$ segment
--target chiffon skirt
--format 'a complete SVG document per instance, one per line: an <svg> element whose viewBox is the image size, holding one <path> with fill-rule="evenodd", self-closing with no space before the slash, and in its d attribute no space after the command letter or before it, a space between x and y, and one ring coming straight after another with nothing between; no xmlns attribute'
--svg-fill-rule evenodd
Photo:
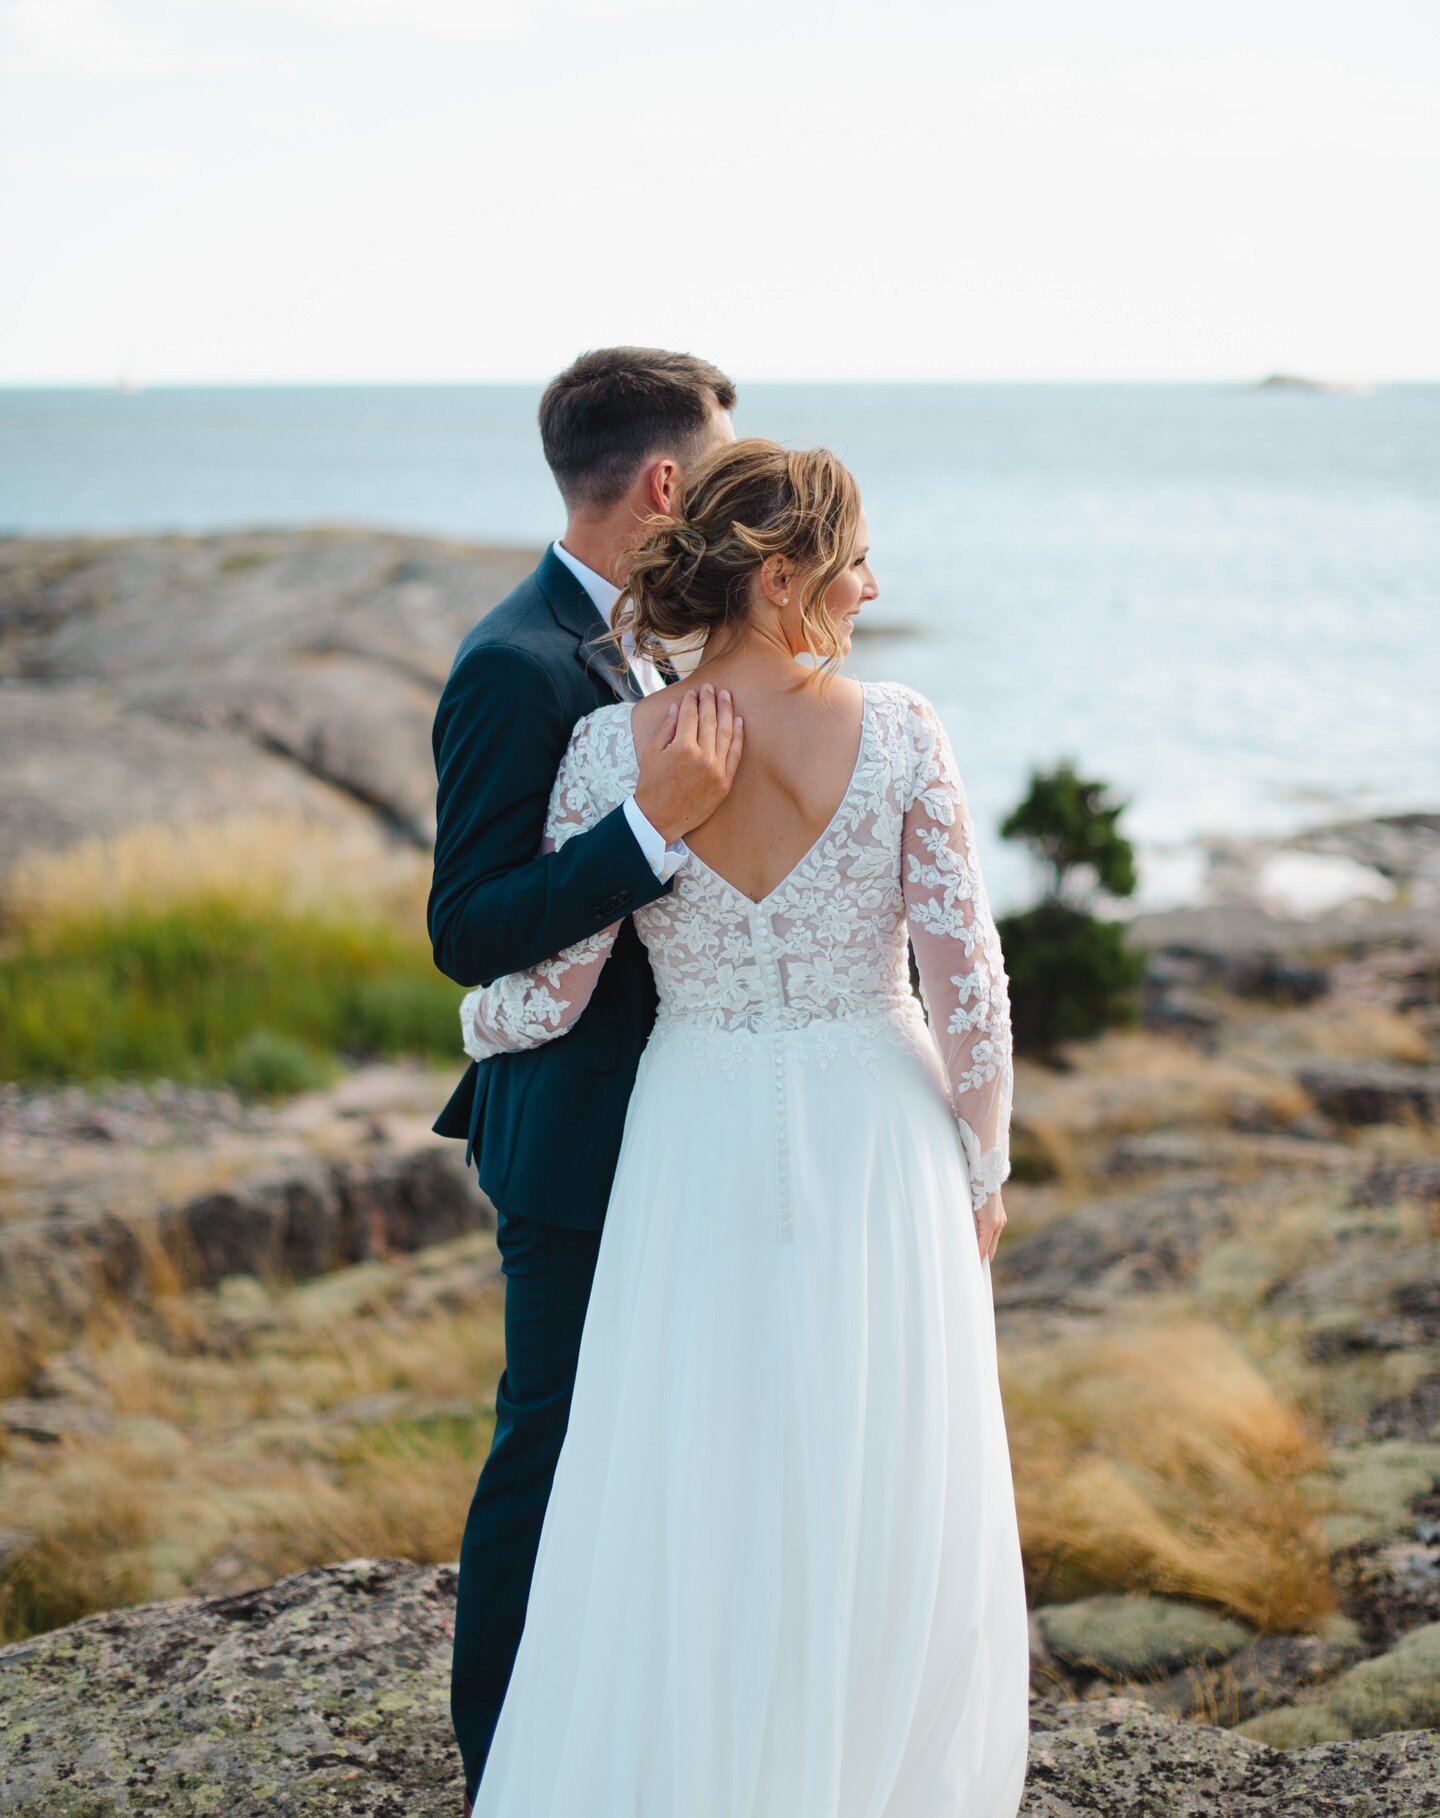
<svg viewBox="0 0 1440 1818"><path fill-rule="evenodd" d="M662 1015L645 1053L629 1111L580 1348L571 1413L543 1528L522 1640L476 1803L476 1818L1013 1818L1021 1799L1027 1745L1027 1620L1010 1464L999 1390L989 1264L978 1255L961 1146L920 1014L893 1008L879 1016L732 1035Z"/></svg>

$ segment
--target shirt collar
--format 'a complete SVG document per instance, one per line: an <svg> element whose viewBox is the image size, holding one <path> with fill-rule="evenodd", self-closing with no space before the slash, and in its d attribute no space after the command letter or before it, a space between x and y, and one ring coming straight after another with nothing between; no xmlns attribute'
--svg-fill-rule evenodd
<svg viewBox="0 0 1440 1818"><path fill-rule="evenodd" d="M551 546L553 553L570 571L584 588L605 624L609 628L611 612L620 595L620 589L605 577L587 566L570 552L556 539Z"/></svg>

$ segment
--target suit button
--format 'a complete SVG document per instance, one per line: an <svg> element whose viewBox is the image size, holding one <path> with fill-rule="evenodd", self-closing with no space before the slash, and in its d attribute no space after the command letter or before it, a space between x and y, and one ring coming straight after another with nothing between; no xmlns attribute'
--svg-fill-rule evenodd
<svg viewBox="0 0 1440 1818"><path fill-rule="evenodd" d="M616 892L615 902L617 907L622 907L633 900L633 891L627 887Z"/></svg>

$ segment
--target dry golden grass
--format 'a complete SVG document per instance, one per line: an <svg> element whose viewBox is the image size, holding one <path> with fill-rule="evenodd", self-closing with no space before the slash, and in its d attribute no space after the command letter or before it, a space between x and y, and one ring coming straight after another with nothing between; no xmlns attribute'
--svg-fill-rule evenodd
<svg viewBox="0 0 1440 1818"><path fill-rule="evenodd" d="M341 1482L311 1472L308 1482L293 1482L287 1495L272 1500L252 1527L246 1553L264 1581L321 1563L361 1557L402 1557L426 1564L452 1561L458 1558L465 1517L483 1456L478 1437L474 1451L418 1449L408 1457L403 1449L381 1444L349 1456Z"/></svg>
<svg viewBox="0 0 1440 1818"><path fill-rule="evenodd" d="M1031 1078L1038 1070L1022 1062L1018 1070L1018 1093L1023 1112L1012 1133L1012 1158L1016 1161L1016 1175L1028 1175L1037 1182L1062 1186L1089 1186L1091 1175L1077 1131L1065 1123L1046 1116L1042 1108L1047 1103L1045 1089L1031 1090Z"/></svg>
<svg viewBox="0 0 1440 1818"><path fill-rule="evenodd" d="M1013 1340L1001 1351L1008 1424L1032 1596L1038 1601L1062 1600L1101 1591L1141 1589L1198 1600L1232 1612L1269 1632L1310 1629L1332 1606L1325 1543L1299 1481L1323 1460L1323 1448L1296 1408L1272 1387L1238 1346L1217 1327L1184 1315L1124 1331L1082 1329L1039 1346Z"/></svg>
<svg viewBox="0 0 1440 1818"><path fill-rule="evenodd" d="M23 1474L25 1492L17 1509L6 1511L6 1524L31 1537L29 1543L12 1556L0 1581L0 1645L62 1625L98 1611L140 1601L154 1594L155 1576L138 1557L166 1495L167 1483L138 1468L132 1455L119 1462L96 1455L95 1448L61 1446L38 1483L30 1471Z"/></svg>
<svg viewBox="0 0 1440 1818"><path fill-rule="evenodd" d="M1270 1008L1236 1015L1230 1050L1240 1059L1261 1064L1269 1051L1283 1052L1291 1061L1301 1057L1321 1060L1426 1063L1432 1059L1431 1045L1413 1017L1389 1006L1346 995L1294 1010Z"/></svg>
<svg viewBox="0 0 1440 1818"><path fill-rule="evenodd" d="M1061 1073L1029 1068L1017 1082L1016 1104L1027 1123L1078 1140L1136 1135L1150 1130L1228 1125L1241 1113L1251 1122L1258 1115L1280 1129L1310 1108L1306 1095L1288 1074L1257 1059L1243 1062L1204 1053L1181 1039L1145 1030L1116 1030L1068 1052L1073 1070Z"/></svg>
<svg viewBox="0 0 1440 1818"><path fill-rule="evenodd" d="M104 1381L110 1425L52 1446L16 1448L0 1480L0 1525L33 1535L0 1589L0 1637L9 1639L114 1605L201 1589L238 1588L338 1558L381 1554L431 1561L452 1560L485 1447L502 1355L500 1284L491 1277L456 1305L405 1311L418 1277L449 1284L488 1242L471 1237L395 1263L371 1263L289 1289L238 1279L217 1294L166 1296L160 1324L143 1327L113 1308L71 1353ZM1295 1411L1217 1328L1190 1319L1116 1333L1088 1329L1036 1344L1011 1339L1002 1350L1007 1414L1033 1596L1048 1599L1113 1588L1146 1588L1209 1602L1273 1630L1311 1627L1330 1606L1324 1547L1296 1480L1324 1458Z"/></svg>
<svg viewBox="0 0 1440 1818"><path fill-rule="evenodd" d="M8 1313L0 1322L0 1399L7 1399L24 1393L41 1358L61 1346L58 1331L49 1343L39 1343L28 1329L22 1330ZM3 1457L4 1439L0 1435L0 1457Z"/></svg>
<svg viewBox="0 0 1440 1818"><path fill-rule="evenodd" d="M312 1282L274 1289L241 1277L216 1294L165 1295L157 1309L137 1316L110 1302L68 1354L105 1384L105 1423L97 1433L77 1432L52 1445L15 1444L0 1476L0 1526L30 1536L0 1581L0 1643L106 1608L201 1589L240 1588L332 1559L378 1554L441 1562L456 1557L468 1501L489 1441L494 1389L502 1362L502 1299L487 1238L468 1237L392 1263L365 1264ZM463 1283L452 1304L415 1293L418 1287Z"/></svg>
<svg viewBox="0 0 1440 1818"><path fill-rule="evenodd" d="M6 918L17 928L50 933L76 921L87 926L99 917L159 914L203 900L260 913L357 911L391 918L408 929L423 928L428 872L417 854L392 844L360 824L342 830L298 817L251 815L204 824L134 827L112 838L88 840L57 854L39 854L23 860L4 880Z"/></svg>
<svg viewBox="0 0 1440 1818"><path fill-rule="evenodd" d="M406 1314L398 1306L407 1283L443 1276L447 1265L488 1253L493 1239L469 1235L411 1257L364 1263L304 1283L265 1285L249 1277L236 1278L217 1293L171 1296L160 1307L168 1330L162 1342L116 1310L103 1344L105 1385L110 1404L117 1415L193 1419L210 1432L233 1432L259 1421L321 1413L361 1396L402 1389L426 1400L489 1399L502 1353L499 1283L491 1282L465 1312Z"/></svg>
<svg viewBox="0 0 1440 1818"><path fill-rule="evenodd" d="M120 1603L195 1590L238 1589L336 1558L381 1554L452 1560L484 1450L502 1356L500 1283L475 1288L473 1238L392 1262L364 1264L296 1287L234 1279L212 1295L185 1292L177 1257L147 1255L148 1309L133 1316L98 1294L83 1338L62 1340L105 1386L110 1426L47 1448L16 1441L0 1475L0 1526L32 1534L0 1589L0 1640ZM1006 1412L1032 1599L1050 1601L1106 1590L1147 1590L1203 1601L1277 1633L1316 1628L1332 1608L1322 1501L1312 1491L1326 1464L1314 1415L1362 1409L1381 1387L1304 1362L1304 1320L1265 1300L1275 1282L1358 1242L1420 1242L1433 1228L1427 1207L1353 1208L1345 1182L1317 1175L1256 1197L1254 1213L1203 1259L1185 1296L1082 1326L1012 1320L1000 1348ZM1238 1117L1282 1126L1307 1108L1256 1016L1214 1057L1173 1036L1120 1031L1077 1051L1069 1074L1024 1066L1016 1101L1036 1154L1036 1184L1013 1189L1017 1232L1106 1190L1105 1161L1115 1138L1157 1128L1223 1129ZM230 828L203 872L216 888L321 892L337 849L317 850L311 831L276 840ZM194 846L189 833L176 847L138 842L104 887L158 902L195 885ZM76 913L102 881L77 862L31 882L27 914ZM61 1339L0 1324L0 1388L22 1394L37 1361ZM1391 1023L1377 1015L1351 1034L1352 1052L1404 1048ZM1377 1148L1433 1153L1433 1139L1391 1129L1366 1137ZM468 1282L457 1301L426 1301L426 1282ZM1328 1025L1313 1036L1310 1052L1341 1039ZM1245 1330L1244 1349L1218 1323Z"/></svg>
<svg viewBox="0 0 1440 1818"><path fill-rule="evenodd" d="M500 1283L476 1284L477 1239L291 1286L235 1278L211 1295L184 1290L184 1260L147 1245L145 1311L133 1313L97 1288L82 1335L49 1329L25 1307L0 1322L0 1396L25 1394L42 1359L65 1348L104 1385L105 1426L49 1446L0 1440L0 1527L31 1535L0 1580L0 1642L120 1604L195 1590L241 1589L303 1567L365 1554L453 1560L488 1434L502 1356ZM999 1352L1031 1596L1038 1602L1136 1588L1200 1600L1276 1633L1316 1628L1332 1608L1322 1498L1312 1490L1326 1468L1314 1414L1355 1416L1381 1393L1402 1390L1422 1360L1390 1358L1328 1367L1305 1362L1303 1322L1266 1303L1275 1282L1358 1241L1418 1242L1435 1229L1425 1206L1355 1210L1343 1182L1296 1179L1294 1197L1257 1196L1255 1213L1203 1258L1184 1300L1148 1306L1131 1324L1009 1329ZM1288 1072L1296 1055L1423 1059L1417 1024L1371 1003L1335 1003L1292 1010L1229 1004L1215 1055L1177 1036L1130 1028L1073 1049L1069 1073L1022 1063L1016 1096L1034 1175L1008 1192L1017 1236L1109 1189L1105 1164L1115 1139L1154 1130L1284 1127L1310 1107ZM267 961L275 962L271 920L344 910L420 946L426 877L416 858L367 834L254 816L202 828L149 828L28 864L6 884L16 949L40 936L52 972L56 932L89 960L96 931L211 904L253 914ZM1366 1134L1367 1145L1398 1157L1433 1152L1433 1134L1396 1128ZM323 996L334 998L333 946L296 946L297 980L319 955ZM1368 1521L1387 1496L1352 1471L1345 1490ZM425 1282L463 1283L455 1298L426 1300ZM1245 1350L1220 1327L1244 1327Z"/></svg>

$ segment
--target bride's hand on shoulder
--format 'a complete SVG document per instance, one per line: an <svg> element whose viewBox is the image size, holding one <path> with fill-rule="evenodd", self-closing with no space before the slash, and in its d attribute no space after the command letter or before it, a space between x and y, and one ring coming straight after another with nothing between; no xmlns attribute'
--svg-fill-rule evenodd
<svg viewBox="0 0 1440 1818"><path fill-rule="evenodd" d="M1001 1194L998 1190L991 1194L974 1216L981 1259L993 1261L1007 1220Z"/></svg>
<svg viewBox="0 0 1440 1818"><path fill-rule="evenodd" d="M706 821L729 793L743 750L743 718L736 712L730 692L706 685L676 693L641 754L634 801L649 822L672 844Z"/></svg>

